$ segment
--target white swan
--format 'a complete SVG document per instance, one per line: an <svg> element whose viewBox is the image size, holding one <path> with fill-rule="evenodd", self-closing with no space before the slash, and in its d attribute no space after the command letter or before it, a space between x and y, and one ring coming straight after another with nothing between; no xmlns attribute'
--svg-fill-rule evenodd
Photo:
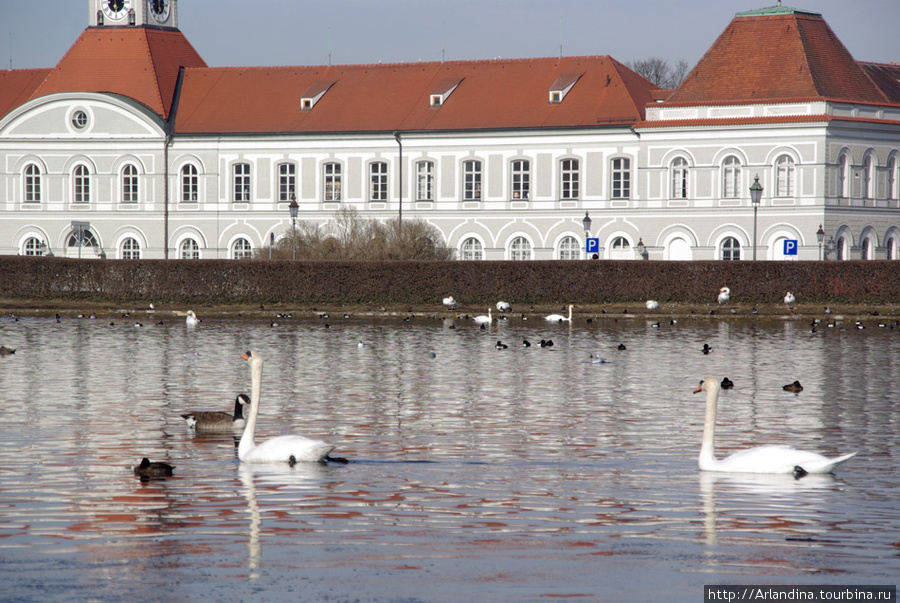
<svg viewBox="0 0 900 603"><path fill-rule="evenodd" d="M234 410L233 414L219 411L195 411L181 415L189 427L199 432L216 432L225 433L244 429L246 423L243 413L243 406L250 403L250 399L244 394L239 394L235 400Z"/></svg>
<svg viewBox="0 0 900 603"><path fill-rule="evenodd" d="M457 307L458 303L452 296L448 296L448 297L443 298L442 302L444 306L449 307L447 308L452 308Z"/></svg>
<svg viewBox="0 0 900 603"><path fill-rule="evenodd" d="M740 451L722 460L716 459L714 449L715 427L720 386L718 380L712 377L706 377L694 392L706 391L706 412L702 442L699 458L699 468L703 471L711 471L737 473L802 474L831 473L842 463L855 456L857 452L834 458L829 458L814 452L802 451L788 446L772 445L758 446Z"/></svg>
<svg viewBox="0 0 900 603"><path fill-rule="evenodd" d="M501 301L496 302L496 307L499 312L511 312L512 310L510 302Z"/></svg>
<svg viewBox="0 0 900 603"><path fill-rule="evenodd" d="M730 292L731 292L729 287L725 286L720 289L718 296L718 303L721 305L727 304L730 300Z"/></svg>
<svg viewBox="0 0 900 603"><path fill-rule="evenodd" d="M792 292L787 292L783 300L786 305L791 305L795 304L796 299Z"/></svg>
<svg viewBox="0 0 900 603"><path fill-rule="evenodd" d="M489 307L487 315L481 315L474 317L474 321L478 324L488 324L492 323L492 311Z"/></svg>
<svg viewBox="0 0 900 603"><path fill-rule="evenodd" d="M646 303L646 308L649 310L655 310L659 308L659 304L658 301L654 300L648 300Z"/></svg>
<svg viewBox="0 0 900 603"><path fill-rule="evenodd" d="M571 322L572 318L573 305L568 305L568 317L558 314L552 314L545 317L545 320L552 322Z"/></svg>
<svg viewBox="0 0 900 603"><path fill-rule="evenodd" d="M201 321L196 315L193 310L188 310L186 314L186 326L194 326L198 325Z"/></svg>
<svg viewBox="0 0 900 603"><path fill-rule="evenodd" d="M238 457L240 461L249 463L284 462L293 465L297 462L321 462L327 460L329 452L335 447L325 442L296 435L287 435L275 437L257 445L255 441L255 431L259 409L263 361L259 353L249 351L241 356L250 363L252 380L249 417L238 448Z"/></svg>

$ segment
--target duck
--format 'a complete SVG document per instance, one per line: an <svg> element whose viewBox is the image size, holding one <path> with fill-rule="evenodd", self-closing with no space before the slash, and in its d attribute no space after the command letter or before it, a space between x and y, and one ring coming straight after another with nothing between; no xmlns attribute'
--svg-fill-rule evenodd
<svg viewBox="0 0 900 603"><path fill-rule="evenodd" d="M252 382L250 400L250 412L238 448L238 458L243 463L286 463L292 467L298 462L327 462L334 446L323 441L310 439L299 435L284 435L275 437L258 444L255 440L255 431L258 419L263 365L263 359L259 352L248 351L240 356L250 364Z"/></svg>
<svg viewBox="0 0 900 603"><path fill-rule="evenodd" d="M242 393L236 396L233 414L222 411L196 411L181 415L189 427L199 432L231 432L235 430L243 430L246 425L246 421L243 415L243 406L250 403L249 397Z"/></svg>
<svg viewBox="0 0 900 603"><path fill-rule="evenodd" d="M196 315L193 310L187 310L186 317L185 321L187 326L194 326L198 325L201 321Z"/></svg>
<svg viewBox="0 0 900 603"><path fill-rule="evenodd" d="M16 349L9 348L3 345L0 345L0 356L3 356L15 354L16 350Z"/></svg>
<svg viewBox="0 0 900 603"><path fill-rule="evenodd" d="M655 310L659 309L659 302L655 300L647 300L646 304L646 308L649 310Z"/></svg>
<svg viewBox="0 0 900 603"><path fill-rule="evenodd" d="M477 324L484 325L492 323L492 319L491 308L488 308L488 315L484 315L474 316L474 320Z"/></svg>
<svg viewBox="0 0 900 603"><path fill-rule="evenodd" d="M495 346L497 350L503 350L508 349L508 345L503 343L501 342L503 341L498 340Z"/></svg>
<svg viewBox="0 0 900 603"><path fill-rule="evenodd" d="M720 386L719 381L711 376L702 380L693 393L706 392L706 412L701 447L698 460L700 470L717 472L771 474L798 474L797 469L810 474L832 473L841 464L856 456L856 452L837 457L830 458L814 452L798 450L792 447L780 445L763 445L743 450L721 460L715 457L714 444L718 401Z"/></svg>
<svg viewBox="0 0 900 603"><path fill-rule="evenodd" d="M173 475L174 466L163 462L151 462L148 458L144 457L139 465L133 468L134 475L138 476L142 479L148 479L170 477Z"/></svg>
<svg viewBox="0 0 900 603"><path fill-rule="evenodd" d="M564 316L559 314L550 314L544 318L549 322L554 322L558 323L563 322L570 322L572 319L573 305L569 304L568 307L568 316Z"/></svg>
<svg viewBox="0 0 900 603"><path fill-rule="evenodd" d="M713 349L707 343L703 343L703 347L701 350L704 355L708 355Z"/></svg>
<svg viewBox="0 0 900 603"><path fill-rule="evenodd" d="M500 312L512 312L511 304L507 302L503 301L498 301L496 304L496 309Z"/></svg>
<svg viewBox="0 0 900 603"><path fill-rule="evenodd" d="M783 300L784 304L788 305L792 305L796 303L796 299L792 292L788 291L785 296Z"/></svg>
<svg viewBox="0 0 900 603"><path fill-rule="evenodd" d="M727 376L722 379L720 386L721 384L721 389L733 389L734 385L734 384L732 380L730 380Z"/></svg>
<svg viewBox="0 0 900 603"><path fill-rule="evenodd" d="M555 343L551 340L547 340L541 339L543 340L540 340L539 344L541 348L546 348L553 347Z"/></svg>
<svg viewBox="0 0 900 603"><path fill-rule="evenodd" d="M795 393L799 393L803 391L803 387L798 380L796 380L789 384L784 385L783 388L784 391Z"/></svg>
<svg viewBox="0 0 900 603"><path fill-rule="evenodd" d="M444 306L449 307L447 308L452 308L457 307L458 303L452 296L448 296L448 297L443 298L442 302Z"/></svg>
<svg viewBox="0 0 900 603"><path fill-rule="evenodd" d="M526 339L523 339L522 342L522 347L528 348L529 347L532 345L530 341Z"/></svg>
<svg viewBox="0 0 900 603"><path fill-rule="evenodd" d="M729 287L725 286L719 290L719 292L717 300L719 305L724 305L730 302L730 295L731 291Z"/></svg>

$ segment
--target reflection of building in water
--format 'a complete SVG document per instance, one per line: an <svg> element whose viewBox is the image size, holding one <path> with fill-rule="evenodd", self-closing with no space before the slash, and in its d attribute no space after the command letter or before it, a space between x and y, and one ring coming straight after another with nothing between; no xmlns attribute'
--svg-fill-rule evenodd
<svg viewBox="0 0 900 603"><path fill-rule="evenodd" d="M209 68L178 27L178 0L155 3L134 2L132 11L111 11L106 0L88 0L90 24L54 68L0 71L0 187L5 218L0 224L0 253L120 258L245 258L290 233L292 204L302 220L332 226L337 209L356 208L364 218L390 219L402 213L432 223L462 259L583 259L587 238L597 239L600 259L803 259L900 258L900 85L900 65L856 62L819 14L780 6L738 13L677 90L661 90L610 56L597 56L373 65ZM756 205L749 193L757 178L763 190Z"/></svg>

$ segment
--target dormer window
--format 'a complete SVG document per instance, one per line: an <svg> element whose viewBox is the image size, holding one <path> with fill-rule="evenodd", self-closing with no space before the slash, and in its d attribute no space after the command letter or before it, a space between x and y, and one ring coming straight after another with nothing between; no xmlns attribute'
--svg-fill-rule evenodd
<svg viewBox="0 0 900 603"><path fill-rule="evenodd" d="M449 77L441 80L430 95L430 107L434 108L442 106L450 95L458 86L463 78Z"/></svg>
<svg viewBox="0 0 900 603"><path fill-rule="evenodd" d="M549 91L549 104L560 104L581 76L581 73L573 74L561 74L552 84Z"/></svg>
<svg viewBox="0 0 900 603"><path fill-rule="evenodd" d="M301 97L300 106L300 110L304 112L311 111L316 104L330 88L335 83L332 81L317 81L312 84Z"/></svg>

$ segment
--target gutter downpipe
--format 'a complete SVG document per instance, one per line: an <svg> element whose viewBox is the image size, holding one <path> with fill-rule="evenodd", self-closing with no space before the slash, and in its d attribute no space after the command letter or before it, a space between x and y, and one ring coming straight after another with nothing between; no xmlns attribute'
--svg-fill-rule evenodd
<svg viewBox="0 0 900 603"><path fill-rule="evenodd" d="M177 111L181 93L185 71L185 67L180 65L172 100L165 126L164 163L164 259L169 260L169 240L170 236L169 231L169 207L170 203L169 176L169 149L173 141Z"/></svg>

